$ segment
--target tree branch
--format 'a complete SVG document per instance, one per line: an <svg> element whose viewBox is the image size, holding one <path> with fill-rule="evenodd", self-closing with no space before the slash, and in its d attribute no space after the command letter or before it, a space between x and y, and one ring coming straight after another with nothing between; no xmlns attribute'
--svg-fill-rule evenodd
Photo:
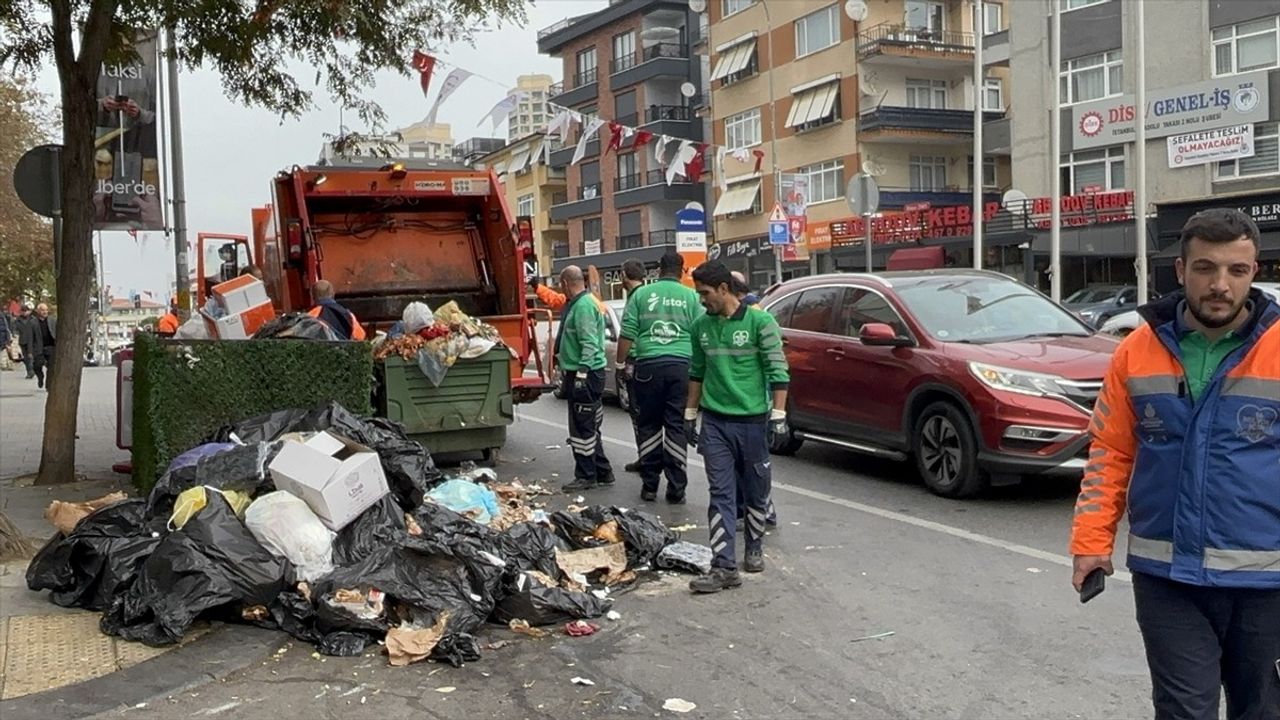
<svg viewBox="0 0 1280 720"><path fill-rule="evenodd" d="M93 0L90 6L81 43L80 53L77 61L82 74L87 80L94 81L101 71L101 65L112 38L111 25L119 5L119 0Z"/></svg>

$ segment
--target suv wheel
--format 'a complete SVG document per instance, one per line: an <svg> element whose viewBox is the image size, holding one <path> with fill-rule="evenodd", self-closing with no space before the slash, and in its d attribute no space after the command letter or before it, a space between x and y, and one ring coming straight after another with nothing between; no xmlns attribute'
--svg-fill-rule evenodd
<svg viewBox="0 0 1280 720"><path fill-rule="evenodd" d="M913 452L919 473L928 489L937 495L950 498L962 498L974 495L986 489L987 481L977 466L977 444L969 422L961 410L951 402L935 402L926 407L914 424Z"/></svg>

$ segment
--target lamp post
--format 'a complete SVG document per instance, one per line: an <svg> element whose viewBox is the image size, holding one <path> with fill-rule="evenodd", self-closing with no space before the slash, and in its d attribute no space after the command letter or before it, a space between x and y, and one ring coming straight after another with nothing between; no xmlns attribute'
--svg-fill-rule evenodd
<svg viewBox="0 0 1280 720"><path fill-rule="evenodd" d="M983 109L985 92L983 50L983 40L986 33L983 0L975 0L973 24L975 41L973 71L974 95L973 128L973 165L972 174L973 182L972 193L973 267L980 270L983 266L983 203L984 167L985 157L983 151Z"/></svg>
<svg viewBox="0 0 1280 720"><path fill-rule="evenodd" d="M772 37L773 28L768 0L761 0L766 20L766 51L768 55L769 126L770 130L770 161L775 193L775 203L780 202L781 198L781 181L777 150L776 100L774 85L775 57L773 52ZM773 249L775 282L782 282L782 267L783 245L775 245Z"/></svg>
<svg viewBox="0 0 1280 720"><path fill-rule="evenodd" d="M1050 228L1050 283L1051 297L1054 302L1062 302L1061 245L1061 134L1061 81L1057 79L1061 76L1061 21L1059 0L1051 0L1051 61L1053 82L1050 125L1050 167L1051 171L1050 186L1051 213Z"/></svg>

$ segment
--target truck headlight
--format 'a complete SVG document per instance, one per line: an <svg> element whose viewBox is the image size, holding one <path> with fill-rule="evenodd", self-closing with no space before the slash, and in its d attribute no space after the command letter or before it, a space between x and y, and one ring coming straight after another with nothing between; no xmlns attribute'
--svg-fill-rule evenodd
<svg viewBox="0 0 1280 720"><path fill-rule="evenodd" d="M973 375L989 387L995 389L1038 396L1052 395L1064 396L1068 393L1062 383L1066 379L1053 375L1012 369L976 362L970 362L969 367Z"/></svg>

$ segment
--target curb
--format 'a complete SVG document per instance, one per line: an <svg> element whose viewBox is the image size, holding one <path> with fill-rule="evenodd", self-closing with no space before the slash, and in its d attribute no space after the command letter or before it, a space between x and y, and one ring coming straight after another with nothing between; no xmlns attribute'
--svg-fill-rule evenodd
<svg viewBox="0 0 1280 720"><path fill-rule="evenodd" d="M0 702L0 718L7 720L70 720L88 717L185 691L223 678L268 656L291 639L287 634L244 625L215 624L208 636L147 661L92 680Z"/></svg>

